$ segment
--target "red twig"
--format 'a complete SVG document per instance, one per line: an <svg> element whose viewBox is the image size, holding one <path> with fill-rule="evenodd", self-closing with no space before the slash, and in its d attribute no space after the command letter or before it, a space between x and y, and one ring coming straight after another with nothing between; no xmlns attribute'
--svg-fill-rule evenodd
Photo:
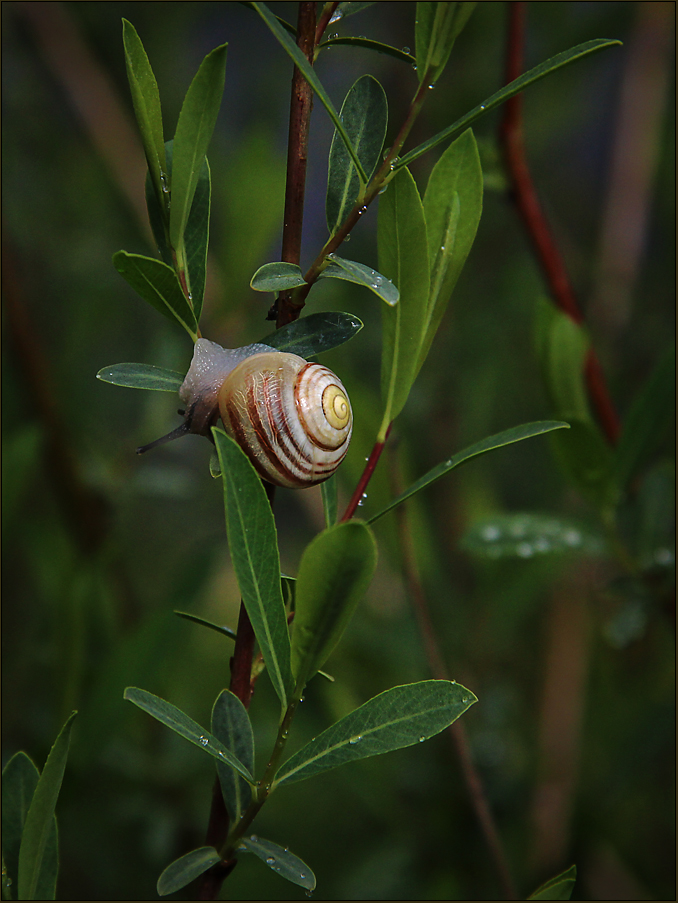
<svg viewBox="0 0 678 903"><path fill-rule="evenodd" d="M337 1L328 5L321 15L315 33L315 46L320 42L325 31L339 5L340 0L335 0Z"/></svg>
<svg viewBox="0 0 678 903"><path fill-rule="evenodd" d="M391 423L388 428L384 442L375 444L369 457L363 472L344 514L339 522L344 522L352 518L363 497L366 488L373 474L389 436L392 425Z"/></svg>
<svg viewBox="0 0 678 903"><path fill-rule="evenodd" d="M579 324L584 321L564 264L541 206L528 167L523 138L522 95L518 94L507 101L500 129L500 134L514 199L556 305ZM620 431L619 420L613 405L601 367L595 352L590 349L585 368L585 377L591 401L601 426L609 442L615 445ZM509 20L506 77L507 83L519 77L523 70L523 62L526 4L521 0L509 3Z"/></svg>

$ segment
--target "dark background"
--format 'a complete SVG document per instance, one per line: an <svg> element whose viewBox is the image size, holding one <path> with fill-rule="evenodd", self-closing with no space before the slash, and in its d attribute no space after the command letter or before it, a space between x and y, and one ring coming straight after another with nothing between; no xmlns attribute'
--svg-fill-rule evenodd
<svg viewBox="0 0 678 903"><path fill-rule="evenodd" d="M231 642L171 614L176 607L234 627L239 598L225 542L221 488L208 476L208 444L194 436L139 459L133 449L177 424L175 397L112 387L94 379L103 365L136 360L185 371L192 351L186 337L137 298L110 263L117 249L152 254L143 202L144 163L126 80L120 18L130 18L143 41L158 81L167 137L172 136L184 94L203 56L218 43L229 42L225 95L209 154L213 186L209 280L202 334L231 347L255 342L271 330L264 317L272 299L248 289L255 268L279 257L291 64L256 14L235 3L2 3L3 195L3 762L22 748L41 766L69 711L79 709L58 811L61 851L61 899L155 899L155 879L170 860L203 842L213 778L212 760L122 700L124 686L139 685L174 702L203 724L227 679ZM674 780L674 624L666 608L609 588L620 568L608 559L474 560L458 548L466 529L484 514L530 510L595 522L595 515L562 478L542 438L483 457L421 495L410 510L410 528L433 622L450 673L481 699L463 719L521 894L576 861L576 899L669 899L675 895ZM526 68L592 37L620 38L624 42L546 78L525 95L526 144L532 171L621 416L674 335L675 160L674 3L528 3ZM273 796L254 829L298 853L317 873L317 899L492 899L500 891L446 734L424 745L339 769ZM376 512L390 495L389 481L411 481L458 449L510 426L551 416L532 346L534 300L547 292L507 192L497 145L499 110L476 123L487 188L478 236L439 333L367 496L364 511ZM311 684L295 730L298 744L384 688L430 677L403 573L393 517L376 526L381 560L373 587L327 667L337 681ZM380 424L378 302L371 293L328 279L310 295L308 310L340 309L360 315L366 327L354 341L324 357L347 385L356 416L355 438L339 479L345 504ZM410 148L444 127L502 86L507 5L479 3L410 139ZM316 67L336 105L365 70L380 79L389 97L391 140L417 84L413 73L396 60L355 49L332 48ZM302 265L310 263L325 240L324 197L331 124L317 102L312 125ZM302 548L323 524L318 489L303 493L279 492L275 505L284 571L295 574ZM329 28L329 33L362 34L414 50L414 3L382 3ZM303 892L245 856L225 886L230 899L303 899ZM251 708L262 763L275 728L277 700L263 677ZM376 209L370 209L341 254L376 267ZM412 167L422 193L439 148ZM275 3L275 13L295 22L296 4ZM663 448L653 464L667 474L672 451Z"/></svg>

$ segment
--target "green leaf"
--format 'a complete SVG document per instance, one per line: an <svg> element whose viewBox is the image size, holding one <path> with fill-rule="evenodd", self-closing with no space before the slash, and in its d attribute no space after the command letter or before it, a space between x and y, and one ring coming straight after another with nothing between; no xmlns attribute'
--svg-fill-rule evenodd
<svg viewBox="0 0 678 903"><path fill-rule="evenodd" d="M157 83L142 43L133 25L123 17L123 40L128 78L136 117L139 127L149 170L157 199L163 198L167 175L161 107Z"/></svg>
<svg viewBox="0 0 678 903"><path fill-rule="evenodd" d="M4 870L3 878L8 878L15 887L18 880L18 870L19 854L26 817L40 776L39 771L32 761L24 752L19 751L9 760L2 771L2 851ZM53 815L51 829L46 844L36 890L36 899L54 899L58 866L58 845L56 819Z"/></svg>
<svg viewBox="0 0 678 903"><path fill-rule="evenodd" d="M174 270L163 262L142 255L119 251L113 257L114 266L127 282L153 307L172 321L178 321L186 330L195 343L197 337L197 321L194 313L184 295Z"/></svg>
<svg viewBox="0 0 678 903"><path fill-rule="evenodd" d="M414 180L408 170L402 170L392 180L379 200L378 225L379 270L396 285L399 291L399 303L393 307L382 307L382 343L381 384L385 410L378 441L383 441L390 422L395 419L405 405L416 374L420 348L426 324L427 303L429 295L429 277L427 232L422 203Z"/></svg>
<svg viewBox="0 0 678 903"><path fill-rule="evenodd" d="M25 900L43 899L38 894L42 886L54 887L56 880L56 858L52 844L56 844L54 813L65 770L73 721L78 712L73 712L64 725L50 751L34 792L25 820L18 860L18 899ZM49 875L45 874L46 856L55 870Z"/></svg>
<svg viewBox="0 0 678 903"><path fill-rule="evenodd" d="M562 873L546 882L527 898L529 900L548 900L553 901L570 900L576 882L577 872L576 865L573 865Z"/></svg>
<svg viewBox="0 0 678 903"><path fill-rule="evenodd" d="M186 94L179 117L173 145L173 164L171 186L170 227L170 242L177 252L184 245L184 236L199 177L216 122L224 87L227 44L223 44L211 51L202 62Z"/></svg>
<svg viewBox="0 0 678 903"><path fill-rule="evenodd" d="M279 292L289 290L306 284L300 267L296 264L283 262L272 262L262 266L253 274L250 285L253 290L264 292Z"/></svg>
<svg viewBox="0 0 678 903"><path fill-rule="evenodd" d="M623 44L620 40L598 39L583 43L559 54L540 64L502 88L451 125L401 157L394 167L396 171L403 168L456 133L466 128L483 115L522 91L527 87L549 74L577 60L610 46Z"/></svg>
<svg viewBox="0 0 678 903"><path fill-rule="evenodd" d="M414 483L404 492L393 500L381 511L369 518L367 523L371 524L417 493L465 462L498 448L555 430L569 428L567 423L555 421L539 421L514 427L480 441L453 456L435 467Z"/></svg>
<svg viewBox="0 0 678 903"><path fill-rule="evenodd" d="M348 36L344 37L331 38L318 44L318 49L327 49L336 45L345 45L369 50L390 56L413 67L416 67L416 59L411 53L381 42L363 37Z"/></svg>
<svg viewBox="0 0 678 903"><path fill-rule="evenodd" d="M601 536L574 520L527 512L509 514L496 514L475 523L466 533L461 541L460 547L473 554L492 559L510 557L527 559L550 554L560 554L573 551L596 555L606 552L606 544Z"/></svg>
<svg viewBox="0 0 678 903"><path fill-rule="evenodd" d="M167 866L160 876L157 883L157 893L161 896L180 890L221 860L217 851L212 846L205 846L189 852Z"/></svg>
<svg viewBox="0 0 678 903"><path fill-rule="evenodd" d="M196 321L199 321L203 304L206 276L211 200L211 172L206 156L199 173L186 227L184 237L191 303L195 314Z"/></svg>
<svg viewBox="0 0 678 903"><path fill-rule="evenodd" d="M321 484L321 493L325 518L325 524L326 528L332 527L337 522L338 492L338 488L335 473L330 478Z"/></svg>
<svg viewBox="0 0 678 903"><path fill-rule="evenodd" d="M213 434L222 472L227 533L229 547L242 598L272 682L284 709L293 686L290 664L290 642L280 580L280 565L274 517L263 485L245 454L233 439L220 429L213 428Z"/></svg>
<svg viewBox="0 0 678 903"><path fill-rule="evenodd" d="M296 40L297 32L296 28L285 20L278 16L275 16L277 20L284 29ZM255 4L246 0L237 0L240 4L256 12Z"/></svg>
<svg viewBox="0 0 678 903"><path fill-rule="evenodd" d="M120 386L151 390L177 393L184 380L184 375L179 372L151 365L138 363L122 363L103 368L96 374L96 378L108 383Z"/></svg>
<svg viewBox="0 0 678 903"><path fill-rule="evenodd" d="M336 10L330 19L329 24L334 24L340 20L347 18L375 4L376 0L344 0L340 2Z"/></svg>
<svg viewBox="0 0 678 903"><path fill-rule="evenodd" d="M214 736L203 728L181 710L167 701L145 690L134 687L127 687L124 692L124 699L128 700L177 733L219 761L228 765L236 771L250 784L254 785L254 778L245 765Z"/></svg>
<svg viewBox="0 0 678 903"><path fill-rule="evenodd" d="M483 177L478 151L473 132L469 129L450 145L437 162L429 179L423 202L428 241L428 256L431 279L426 328L419 356L418 369L422 366L441 321L453 290L474 241L482 211L483 191Z"/></svg>
<svg viewBox="0 0 678 903"><path fill-rule="evenodd" d="M303 552L296 583L295 610L291 656L293 673L299 689L321 668L340 639L357 606L371 582L377 562L376 542L370 529L361 521L353 520L329 528L316 536Z"/></svg>
<svg viewBox="0 0 678 903"><path fill-rule="evenodd" d="M369 75L364 75L357 80L347 94L341 109L341 120L369 181L380 161L388 120L388 106L384 89L376 79ZM339 133L335 130L330 149L328 167L328 183L326 199L326 213L328 228L331 235L336 232L348 216L361 194L361 182Z"/></svg>
<svg viewBox="0 0 678 903"><path fill-rule="evenodd" d="M288 850L271 841L266 840L255 835L242 839L240 849L254 854L273 870L287 880L304 888L309 892L314 891L316 884L315 876L310 868L298 857Z"/></svg>
<svg viewBox="0 0 678 903"><path fill-rule="evenodd" d="M174 613L187 620L213 630L223 635L232 640L236 640L236 631L235 631L228 627L215 624L207 620L186 612L174 610Z"/></svg>
<svg viewBox="0 0 678 903"><path fill-rule="evenodd" d="M392 688L373 698L323 732L285 762L277 773L274 786L295 782L315 775L348 762L417 744L437 734L451 724L478 700L473 693L454 681L429 680Z"/></svg>
<svg viewBox="0 0 678 903"><path fill-rule="evenodd" d="M622 433L614 454L614 471L617 484L621 487L626 487L629 482L652 457L675 421L675 344L660 360L647 381L638 393L625 419Z"/></svg>
<svg viewBox="0 0 678 903"><path fill-rule="evenodd" d="M590 413L584 373L589 346L589 341L586 331L566 314L544 299L539 299L536 312L536 336L537 354L554 415L569 422L571 427L567 434L551 438L552 450L563 471L585 496L598 506L605 505L613 500L614 486L612 479L612 451Z"/></svg>
<svg viewBox="0 0 678 903"><path fill-rule="evenodd" d="M276 16L262 2L253 2L252 6L259 14L310 85L326 109L331 119L345 144L358 173L363 185L368 181L366 174L337 112L313 68L297 45L295 40L279 23Z"/></svg>
<svg viewBox="0 0 678 903"><path fill-rule="evenodd" d="M372 291L382 300L391 306L397 304L399 297L399 291L391 281L374 270L362 264L340 258L333 254L329 254L327 259L330 263L318 274L323 278L334 278L347 281L364 286Z"/></svg>
<svg viewBox="0 0 678 903"><path fill-rule="evenodd" d="M446 64L456 39L468 20L476 4L472 2L417 2L415 32L417 72L420 84L425 77L428 84L434 84L442 73Z"/></svg>
<svg viewBox="0 0 678 903"><path fill-rule="evenodd" d="M242 702L230 690L223 690L217 698L213 706L211 723L213 735L240 761L247 767L250 772L254 772L254 740L249 716ZM248 783L226 766L218 764L217 769L223 796L232 823L236 824L252 800L252 791Z"/></svg>
<svg viewBox="0 0 678 903"><path fill-rule="evenodd" d="M297 354L305 359L337 347L346 342L358 333L363 327L362 321L352 314L341 312L320 312L301 318L264 337L261 342L279 350Z"/></svg>

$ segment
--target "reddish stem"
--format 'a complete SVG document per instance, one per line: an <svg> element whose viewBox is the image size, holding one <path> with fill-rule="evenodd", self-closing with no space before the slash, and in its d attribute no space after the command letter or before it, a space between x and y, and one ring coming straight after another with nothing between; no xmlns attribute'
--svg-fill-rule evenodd
<svg viewBox="0 0 678 903"><path fill-rule="evenodd" d="M309 131L314 92L296 65L293 72L289 127L286 186L281 260L295 264L300 264ZM297 25L297 44L312 66L315 46L315 2L300 2ZM282 292L275 303L274 308L278 328L298 318L301 307L292 299L292 292Z"/></svg>
<svg viewBox="0 0 678 903"><path fill-rule="evenodd" d="M375 470L382 452L385 446L391 431L392 423L388 427L385 438L383 443L378 442L374 445L363 472L344 514L339 522L344 522L352 518L363 497L366 488Z"/></svg>
<svg viewBox="0 0 678 903"><path fill-rule="evenodd" d="M528 166L523 137L522 93L507 100L500 130L500 135L515 202L556 305L578 324L583 323L583 317L560 253L540 204ZM590 349L585 369L585 377L591 401L601 426L610 444L616 444L621 427L596 353ZM509 20L506 77L507 84L522 75L526 12L526 4L520 0L509 3Z"/></svg>
<svg viewBox="0 0 678 903"><path fill-rule="evenodd" d="M321 15L315 33L315 46L320 42L325 31L340 3L340 0L335 0L337 1L328 5Z"/></svg>

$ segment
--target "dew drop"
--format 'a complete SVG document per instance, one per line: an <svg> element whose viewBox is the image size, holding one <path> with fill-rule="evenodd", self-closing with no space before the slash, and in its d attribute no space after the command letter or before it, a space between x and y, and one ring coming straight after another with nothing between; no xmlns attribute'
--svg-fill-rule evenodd
<svg viewBox="0 0 678 903"><path fill-rule="evenodd" d="M485 104L481 104L480 106L480 110L482 111L485 110Z"/></svg>
<svg viewBox="0 0 678 903"><path fill-rule="evenodd" d="M343 10L337 9L330 19L329 24L333 24L341 19L344 15Z"/></svg>
<svg viewBox="0 0 678 903"><path fill-rule="evenodd" d="M426 737L424 736L420 736L419 739L420 744L426 740Z"/></svg>
<svg viewBox="0 0 678 903"><path fill-rule="evenodd" d="M575 530L568 530L564 535L563 539L566 544L571 547L579 545L581 541L581 537L579 532Z"/></svg>
<svg viewBox="0 0 678 903"><path fill-rule="evenodd" d="M336 39L340 36L339 35L338 33L333 33L329 35L329 39L332 40ZM335 17L329 21L331 22L335 21ZM339 19L341 16L340 14Z"/></svg>
<svg viewBox="0 0 678 903"><path fill-rule="evenodd" d="M406 46L403 46L402 48L402 52L405 53L409 54L411 51L410 47Z"/></svg>
<svg viewBox="0 0 678 903"><path fill-rule="evenodd" d="M467 704L470 700L470 697L469 697L465 695L465 696L462 697L462 702L463 704Z"/></svg>
<svg viewBox="0 0 678 903"><path fill-rule="evenodd" d="M256 843L259 839L257 835L253 834L249 837L251 841Z"/></svg>
<svg viewBox="0 0 678 903"><path fill-rule="evenodd" d="M350 233L345 236L344 241L346 242L350 241L351 235Z"/></svg>
<svg viewBox="0 0 678 903"><path fill-rule="evenodd" d="M361 507L364 505L364 500L361 498L358 502L358 506Z"/></svg>
<svg viewBox="0 0 678 903"><path fill-rule="evenodd" d="M368 498L367 497L367 492L363 492L362 497L364 499Z"/></svg>
<svg viewBox="0 0 678 903"><path fill-rule="evenodd" d="M363 215L367 210L367 206L363 205L360 209L359 207L358 214L359 216Z"/></svg>
<svg viewBox="0 0 678 903"><path fill-rule="evenodd" d="M199 741L203 746L207 746L209 742L208 738L204 736L199 737Z"/></svg>
<svg viewBox="0 0 678 903"><path fill-rule="evenodd" d="M366 39L366 36L364 35L358 35L359 39L364 40Z"/></svg>
<svg viewBox="0 0 678 903"><path fill-rule="evenodd" d="M349 742L349 745L356 745L362 739L362 735L357 735L355 736L350 738L348 742Z"/></svg>
<svg viewBox="0 0 678 903"><path fill-rule="evenodd" d="M435 84L430 84L427 86L428 90L433 90L435 86Z"/></svg>
<svg viewBox="0 0 678 903"><path fill-rule="evenodd" d="M275 865L276 861L274 857L267 857L266 859L266 863L270 866Z"/></svg>

